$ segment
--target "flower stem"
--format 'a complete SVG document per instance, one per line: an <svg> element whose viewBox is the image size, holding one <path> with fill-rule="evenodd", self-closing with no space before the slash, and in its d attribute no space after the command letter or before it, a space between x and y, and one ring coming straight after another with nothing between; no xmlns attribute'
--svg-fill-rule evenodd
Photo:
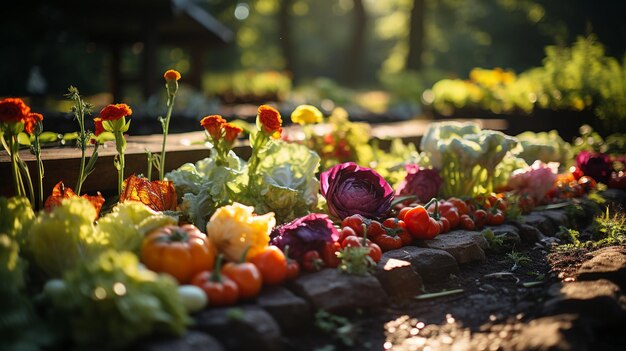
<svg viewBox="0 0 626 351"><path fill-rule="evenodd" d="M11 168L13 176L13 180L14 188L16 196L23 196L21 190L19 177L20 177L18 168L17 163L17 154L15 150L13 137L12 136L8 138L8 145L11 158Z"/></svg>
<svg viewBox="0 0 626 351"><path fill-rule="evenodd" d="M36 128L34 136L35 140L33 150L36 158L38 174L38 201L37 206L39 209L43 208L43 186L44 168L43 163L41 157L41 152L40 135L43 130L43 126L40 121Z"/></svg>
<svg viewBox="0 0 626 351"><path fill-rule="evenodd" d="M116 147L118 154L117 171L118 169L118 192L121 196L123 185L124 177L125 159L124 155L126 147L126 142L124 138L123 133L119 130L115 130Z"/></svg>
<svg viewBox="0 0 626 351"><path fill-rule="evenodd" d="M81 100L79 95L76 101L76 117L80 127L79 140L81 151L81 155L79 171L79 175L77 181L76 190L76 194L80 196L84 175L85 166L86 150L86 140L84 124L84 112L82 100Z"/></svg>
<svg viewBox="0 0 626 351"><path fill-rule="evenodd" d="M163 138L161 154L160 160L159 175L159 180L163 180L164 178L165 163L166 153L165 149L166 145L166 141L169 129L169 124L173 108L175 98L175 94L168 96L168 103L167 101L168 109L167 114L165 120L161 122L163 131Z"/></svg>

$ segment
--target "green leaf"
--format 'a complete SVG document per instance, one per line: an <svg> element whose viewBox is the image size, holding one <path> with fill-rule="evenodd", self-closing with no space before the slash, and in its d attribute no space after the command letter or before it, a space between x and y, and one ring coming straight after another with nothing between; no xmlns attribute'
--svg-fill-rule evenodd
<svg viewBox="0 0 626 351"><path fill-rule="evenodd" d="M56 142L62 139L62 135L57 133L48 131L44 131L40 136L40 142L43 143L51 143Z"/></svg>
<svg viewBox="0 0 626 351"><path fill-rule="evenodd" d="M28 135L28 134L22 132L18 134L18 142L20 145L29 146L31 145L31 141Z"/></svg>
<svg viewBox="0 0 626 351"><path fill-rule="evenodd" d="M423 294L415 296L414 299L419 300L423 300L436 298L453 295L459 294L464 292L464 290L462 289L452 289L454 290L443 291L436 293Z"/></svg>

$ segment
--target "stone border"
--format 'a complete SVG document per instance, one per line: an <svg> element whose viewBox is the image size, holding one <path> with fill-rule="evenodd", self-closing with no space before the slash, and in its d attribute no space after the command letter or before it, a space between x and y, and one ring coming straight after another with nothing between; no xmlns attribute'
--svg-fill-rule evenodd
<svg viewBox="0 0 626 351"><path fill-rule="evenodd" d="M459 266L473 262L480 262L486 259L485 250L490 247L480 231L455 230L438 236L432 240L418 241L416 245L385 252L373 275L358 276L345 274L336 269L324 269L320 272L306 273L284 286L265 287L260 296L254 300L237 306L226 308L210 308L194 315L195 324L187 335L177 341L168 341L173 349L187 350L194 340L199 339L198 333L208 333L211 339L211 343L193 350L221 350L211 345L217 343L229 350L249 349L274 351L281 349L281 336L295 335L312 327L313 311L322 310L337 313L388 305L391 300L411 298L423 292L423 284L440 281L460 272ZM511 243L533 244L547 236L553 236L561 225L568 226L572 223L564 209L530 213L516 221L510 221L500 226L487 228ZM615 259L619 266L618 273L612 270L599 276L603 278L622 277L626 274L626 254L610 252L604 255L622 255ZM581 278L595 279L597 272L590 272L586 265L580 272ZM144 350L153 351L162 350L160 343L152 343ZM614 284L607 281L607 294L615 293ZM555 299L554 308L560 311L564 302Z"/></svg>

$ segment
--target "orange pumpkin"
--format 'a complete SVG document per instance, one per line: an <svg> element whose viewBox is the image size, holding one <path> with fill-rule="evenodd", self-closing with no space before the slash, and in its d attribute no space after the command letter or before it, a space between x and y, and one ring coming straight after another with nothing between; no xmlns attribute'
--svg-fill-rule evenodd
<svg viewBox="0 0 626 351"><path fill-rule="evenodd" d="M147 235L143 241L141 249L141 261L150 269L157 272L167 273L177 279L180 284L188 283L197 274L203 271L212 269L215 261L216 251L206 235L193 225L188 224L181 226L167 226L155 229Z"/></svg>

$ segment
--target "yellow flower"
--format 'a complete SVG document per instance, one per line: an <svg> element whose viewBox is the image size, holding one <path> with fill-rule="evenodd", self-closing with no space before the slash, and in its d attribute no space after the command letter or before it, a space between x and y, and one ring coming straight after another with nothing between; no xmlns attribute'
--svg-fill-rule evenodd
<svg viewBox="0 0 626 351"><path fill-rule="evenodd" d="M323 114L315 107L311 105L300 105L292 112L291 117L292 122L302 125L317 123L321 122L323 118Z"/></svg>
<svg viewBox="0 0 626 351"><path fill-rule="evenodd" d="M268 244L270 239L269 235L276 222L273 212L262 215L253 215L254 207L246 206L236 202L231 205L225 206L218 208L211 218L206 228L208 237L215 246L219 252L223 254L230 261L239 261L245 250L250 247L246 257L252 257L263 250Z"/></svg>

